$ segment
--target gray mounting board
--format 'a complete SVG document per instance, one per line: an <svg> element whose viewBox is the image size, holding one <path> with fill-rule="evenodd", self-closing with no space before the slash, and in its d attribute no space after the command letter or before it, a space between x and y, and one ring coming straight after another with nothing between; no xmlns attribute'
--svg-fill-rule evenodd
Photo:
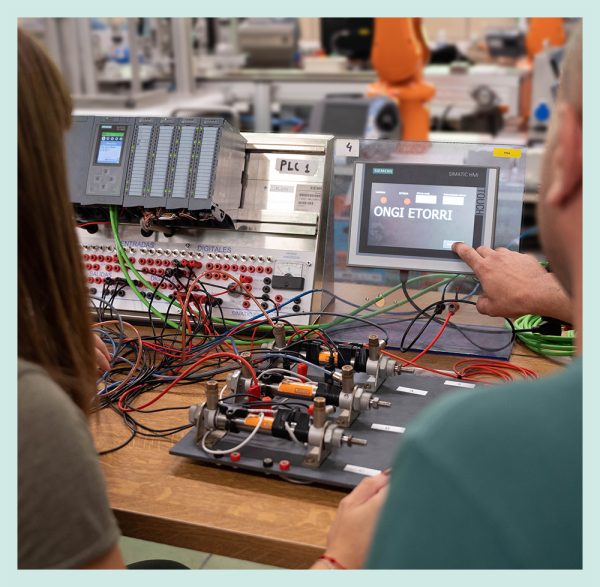
<svg viewBox="0 0 600 587"><path fill-rule="evenodd" d="M455 324L450 322L449 326L430 350L431 353L472 356L504 360L508 360L512 352L513 344L512 333L507 327L493 326L485 326L470 324ZM371 318L372 322L381 326L388 334L387 350L397 350L401 348L402 338L409 324L409 320L399 320L392 314ZM332 328L327 332L336 342L358 340L364 336L364 325L355 326L351 324ZM419 351L425 348L438 333L440 328L439 323L431 322L426 328L412 348L413 351ZM418 322L406 338L405 344L409 344L417 334L422 326L422 322ZM455 326L461 327L469 339L464 336ZM478 330L469 330L474 327Z"/></svg>
<svg viewBox="0 0 600 587"><path fill-rule="evenodd" d="M240 450L241 460L232 463L228 455L217 457L207 454L195 444L195 429L190 432L170 450L171 454L189 458L208 464L223 466L256 473L286 477L292 480L352 489L363 479L365 475L345 470L347 465L369 469L383 470L391 466L395 455L403 440L404 434L373 429L373 425L401 427L408 429L413 419L435 399L453 393L464 393L465 389L445 384L448 379L424 375L402 374L387 379L377 392L377 396L392 403L392 407L373 410L361 414L348 430L355 436L368 439L368 446L336 447L318 469L312 469L302 464L304 449L293 442L265 435L257 434L250 443ZM248 433L230 434L217 443L216 449L227 449L236 446L246 437ZM282 473L278 468L278 462L284 459L290 461L291 466L288 472ZM425 392L424 395L396 390L400 386ZM263 458L273 458L273 468L263 467ZM471 392L483 386L477 385L465 392Z"/></svg>

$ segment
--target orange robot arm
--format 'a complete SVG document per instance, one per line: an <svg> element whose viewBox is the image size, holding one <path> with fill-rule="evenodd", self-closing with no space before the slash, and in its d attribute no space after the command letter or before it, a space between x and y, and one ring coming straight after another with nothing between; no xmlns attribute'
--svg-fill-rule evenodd
<svg viewBox="0 0 600 587"><path fill-rule="evenodd" d="M529 19L528 30L526 36L526 46L529 59L532 60L536 54L543 50L546 43L550 46L557 47L564 45L566 41L566 37L563 18L545 18L538 17Z"/></svg>
<svg viewBox="0 0 600 587"><path fill-rule="evenodd" d="M385 95L397 101L402 119L402 139L407 140L427 140L429 131L429 113L425 103L431 99L435 93L433 86L422 79L422 72L424 65L429 59L430 53L422 33L421 19L413 18L375 18L373 45L371 55L371 61L380 78L366 90L369 96Z"/></svg>
<svg viewBox="0 0 600 587"><path fill-rule="evenodd" d="M415 78L420 74L422 67L422 46L416 34L414 20L410 18L374 18L374 35L371 56L372 65L377 72L381 81L391 84L400 84L408 82Z"/></svg>

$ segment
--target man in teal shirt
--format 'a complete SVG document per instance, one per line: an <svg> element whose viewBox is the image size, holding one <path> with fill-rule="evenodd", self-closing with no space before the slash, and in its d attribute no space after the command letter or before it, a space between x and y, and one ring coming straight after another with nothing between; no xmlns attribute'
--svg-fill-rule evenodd
<svg viewBox="0 0 600 587"><path fill-rule="evenodd" d="M576 32L564 62L559 95L548 136L538 214L542 245L556 275L571 299L573 320L577 335L578 358L557 375L539 380L453 395L433 406L414 422L388 476L383 474L365 481L343 501L332 527L325 558L315 564L316 568L478 568L499 568L574 569L582 567L582 240L582 51L580 30ZM494 251L483 246L476 250L458 243L454 250L479 274L485 275Z"/></svg>

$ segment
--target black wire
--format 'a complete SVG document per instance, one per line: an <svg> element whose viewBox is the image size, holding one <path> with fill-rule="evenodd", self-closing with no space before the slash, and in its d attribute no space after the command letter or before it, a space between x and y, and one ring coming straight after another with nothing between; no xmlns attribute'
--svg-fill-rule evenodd
<svg viewBox="0 0 600 587"><path fill-rule="evenodd" d="M488 352L498 352L512 345L516 338L516 334L514 325L510 319L504 318L510 327L511 333L509 341L505 344L499 347L486 347L474 341L473 339L466 335L465 331L482 332L488 333L491 331L478 328L460 326L450 321L447 326L456 330L471 344L481 350ZM426 312L436 305L441 302L435 302L429 305L424 309L420 308L408 292L407 287L407 282L403 279L401 282L403 292L411 306L418 311L422 315L441 325L444 322L436 317L432 317ZM456 302L465 304L476 305L476 302L463 298L459 298Z"/></svg>
<svg viewBox="0 0 600 587"><path fill-rule="evenodd" d="M299 401L288 401L287 399L281 400L272 399L266 402L257 400L248 400L241 402L235 402L231 405L225 401L229 399L254 397L248 394L243 394L235 393L237 394L232 394L219 399L219 404L221 404L225 407L240 407L245 408L254 406L263 407L270 404L275 405L278 407L285 407L296 406L304 408L308 408L308 403L304 403Z"/></svg>
<svg viewBox="0 0 600 587"><path fill-rule="evenodd" d="M300 316L310 316L315 315L340 317L353 320L367 324L383 332L385 342L389 341L389 335L386 330L376 323L370 320L351 315L332 312L315 311L315 312L306 311L304 312L300 312L280 315L280 321L284 318L292 318ZM253 322L251 326L254 327L266 324L266 319L259 322ZM244 326L241 330L245 330Z"/></svg>
<svg viewBox="0 0 600 587"><path fill-rule="evenodd" d="M445 297L450 285L455 282L458 277L460 277L460 275L455 275L457 276L452 277L445 285L442 291L441 300L445 302Z"/></svg>
<svg viewBox="0 0 600 587"><path fill-rule="evenodd" d="M115 447L101 451L98 451L97 455L101 456L109 454L120 450L129 444L135 438L137 434L137 430L132 428L128 426L130 428L131 434L125 441ZM111 409L117 413L120 413L114 405L110 405Z"/></svg>
<svg viewBox="0 0 600 587"><path fill-rule="evenodd" d="M103 456L120 450L126 446L135 438L137 434L137 430L132 430L130 435L128 439L127 439L122 443L115 447L97 452L98 456Z"/></svg>
<svg viewBox="0 0 600 587"><path fill-rule="evenodd" d="M358 308L362 305L354 303L343 298L331 291L327 289L316 290L331 296L335 299L343 303L352 307ZM386 312L386 314L396 316L407 316L415 313L411 311L396 312L391 310ZM371 307L381 298L378 296L373 299L371 304L364 309Z"/></svg>
<svg viewBox="0 0 600 587"><path fill-rule="evenodd" d="M154 413L168 411L187 410L192 406L177 406L173 407L168 407L152 409L136 409L135 411L138 413Z"/></svg>
<svg viewBox="0 0 600 587"><path fill-rule="evenodd" d="M413 339L408 346L404 346L405 341L408 334L417 321L425 312L416 315L411 321L404 332L400 344L400 351L404 353L410 351L423 334L436 315L443 313L445 306L444 304L436 303L434 312L426 321L418 333ZM427 309L429 309L428 305Z"/></svg>

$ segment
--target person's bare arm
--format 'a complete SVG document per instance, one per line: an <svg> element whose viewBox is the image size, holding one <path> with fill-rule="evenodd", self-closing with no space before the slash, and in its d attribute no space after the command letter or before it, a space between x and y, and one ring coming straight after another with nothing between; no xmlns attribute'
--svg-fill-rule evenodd
<svg viewBox="0 0 600 587"><path fill-rule="evenodd" d="M346 569L357 569L362 568L372 539L378 517L386 497L389 478L389 470L378 475L364 479L352 492L341 501L333 523L330 529L325 554L335 560ZM320 559L313 564L312 569L336 569L335 565L326 560Z"/></svg>
<svg viewBox="0 0 600 587"><path fill-rule="evenodd" d="M487 247L480 247L476 250L463 243L454 243L453 249L471 268L479 280L483 291L477 300L477 308L480 313L492 316L500 316L510 318L526 314L549 316L567 322L571 321L572 304L570 299L553 274L546 271L533 256L510 251L505 248L491 249Z"/></svg>
<svg viewBox="0 0 600 587"><path fill-rule="evenodd" d="M82 567L82 568L87 570L110 569L125 569L125 564L122 557L122 554L118 545L115 545L106 553Z"/></svg>

